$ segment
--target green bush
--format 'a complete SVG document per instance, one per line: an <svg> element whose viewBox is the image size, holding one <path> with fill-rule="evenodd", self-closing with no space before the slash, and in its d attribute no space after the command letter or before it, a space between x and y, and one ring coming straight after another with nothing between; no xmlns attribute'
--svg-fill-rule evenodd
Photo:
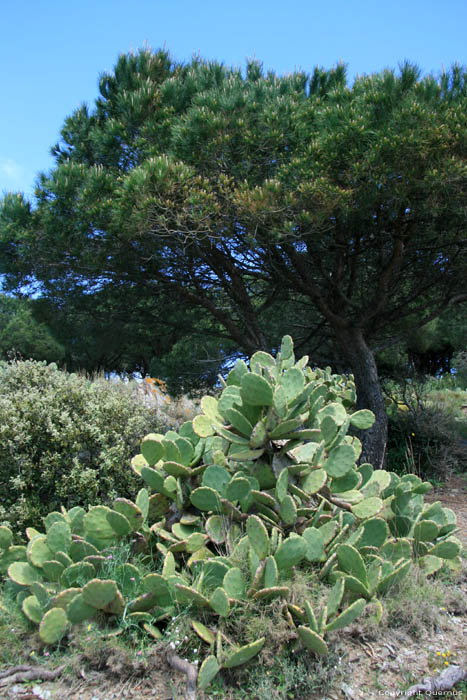
<svg viewBox="0 0 467 700"><path fill-rule="evenodd" d="M461 425L453 411L439 403L433 404L424 401L417 405L415 402L389 409L388 414L388 470L398 473L414 473L423 478L444 480L454 472L464 471L467 466L467 447L461 433Z"/></svg>
<svg viewBox="0 0 467 700"><path fill-rule="evenodd" d="M155 416L134 397L130 389L122 384L113 384L101 379L90 381L84 377L59 371L55 365L31 361L0 363L0 519L12 523L17 530L29 525L42 526L42 517L52 510L90 503L104 503L119 495L132 497L139 488L135 474L127 466L142 436L155 427Z"/></svg>

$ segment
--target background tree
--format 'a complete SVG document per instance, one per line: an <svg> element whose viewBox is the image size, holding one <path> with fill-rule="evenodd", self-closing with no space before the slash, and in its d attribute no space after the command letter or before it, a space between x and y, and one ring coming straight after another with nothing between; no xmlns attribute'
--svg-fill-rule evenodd
<svg viewBox="0 0 467 700"><path fill-rule="evenodd" d="M250 62L245 73L196 59L186 66L173 62L167 53L146 51L120 58L113 74L101 77L99 98L92 112L84 105L65 121L61 141L54 149L56 168L40 177L35 208L17 196L3 202L1 230L3 268L12 285L39 280L44 296L59 295L62 282L82 293L120 284L131 286L140 299L150 299L164 288L186 308L198 309L200 319L209 316L221 337L230 339L245 353L274 348L283 331L293 331L300 352L310 346L313 359L329 349L355 375L359 406L373 409L378 421L365 437L363 457L380 466L384 458L387 420L374 355L466 298L465 198L467 181L465 112L467 105L467 73L457 66L437 79L424 77L412 66L357 79L350 88L343 67L279 77Z"/></svg>
<svg viewBox="0 0 467 700"><path fill-rule="evenodd" d="M33 302L23 299L13 298L0 293L0 359L7 360L11 356L36 360L45 360L49 362L61 362L65 354L64 348L56 339L47 325L36 320L33 314Z"/></svg>

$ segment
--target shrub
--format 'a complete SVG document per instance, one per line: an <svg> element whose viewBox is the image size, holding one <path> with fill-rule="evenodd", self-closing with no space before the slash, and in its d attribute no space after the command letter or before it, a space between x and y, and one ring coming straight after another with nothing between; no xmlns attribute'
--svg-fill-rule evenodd
<svg viewBox="0 0 467 700"><path fill-rule="evenodd" d="M388 412L388 469L397 473L415 473L423 478L446 479L451 473L465 470L467 463L467 447L461 435L461 425L453 409L439 402L433 403L425 397L418 401L408 401L406 404L391 408Z"/></svg>
<svg viewBox="0 0 467 700"><path fill-rule="evenodd" d="M55 365L31 361L15 361L0 364L0 493L1 503L0 518L22 529L26 525L41 526L41 517L62 505L68 508L90 502L104 503L119 495L133 496L138 490L137 480L128 463L142 436L155 427L155 416L133 396L130 389L122 384L112 384L103 378L91 381L82 376L59 371Z"/></svg>

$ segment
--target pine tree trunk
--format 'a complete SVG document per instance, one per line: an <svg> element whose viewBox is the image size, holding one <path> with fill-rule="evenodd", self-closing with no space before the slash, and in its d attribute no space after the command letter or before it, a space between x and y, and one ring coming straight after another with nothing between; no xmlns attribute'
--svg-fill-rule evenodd
<svg viewBox="0 0 467 700"><path fill-rule="evenodd" d="M380 384L374 355L366 343L361 329L339 329L337 334L341 352L343 353L353 372L356 386L357 398L357 409L370 409L375 415L375 423L369 430L363 431L359 436L363 444L363 448L360 462L369 462L376 468L383 468L385 464L388 423L383 396Z"/></svg>

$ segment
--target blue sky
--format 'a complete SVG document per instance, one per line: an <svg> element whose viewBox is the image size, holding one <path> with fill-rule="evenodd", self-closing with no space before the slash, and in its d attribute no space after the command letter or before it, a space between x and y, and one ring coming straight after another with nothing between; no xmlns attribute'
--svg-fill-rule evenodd
<svg viewBox="0 0 467 700"><path fill-rule="evenodd" d="M395 0L385 3L374 0L335 0L331 3L313 0L238 0L234 3L219 0L55 0L7 0L2 5L0 32L0 52L2 107L0 111L0 195L7 191L23 191L28 197L32 194L37 173L49 169L54 163L48 152L57 139L65 117L84 101L91 105L97 95L97 82L100 72L112 70L119 54L147 45L155 49L165 46L177 60L188 61L194 53L232 65L244 66L247 58L253 57L263 62L264 66L281 74L298 69L310 72L316 64L329 68L341 59L347 64L351 80L357 73L369 73L396 66L406 59L417 63L423 71L436 73L455 62L467 63L465 28L467 24L467 0Z"/></svg>

